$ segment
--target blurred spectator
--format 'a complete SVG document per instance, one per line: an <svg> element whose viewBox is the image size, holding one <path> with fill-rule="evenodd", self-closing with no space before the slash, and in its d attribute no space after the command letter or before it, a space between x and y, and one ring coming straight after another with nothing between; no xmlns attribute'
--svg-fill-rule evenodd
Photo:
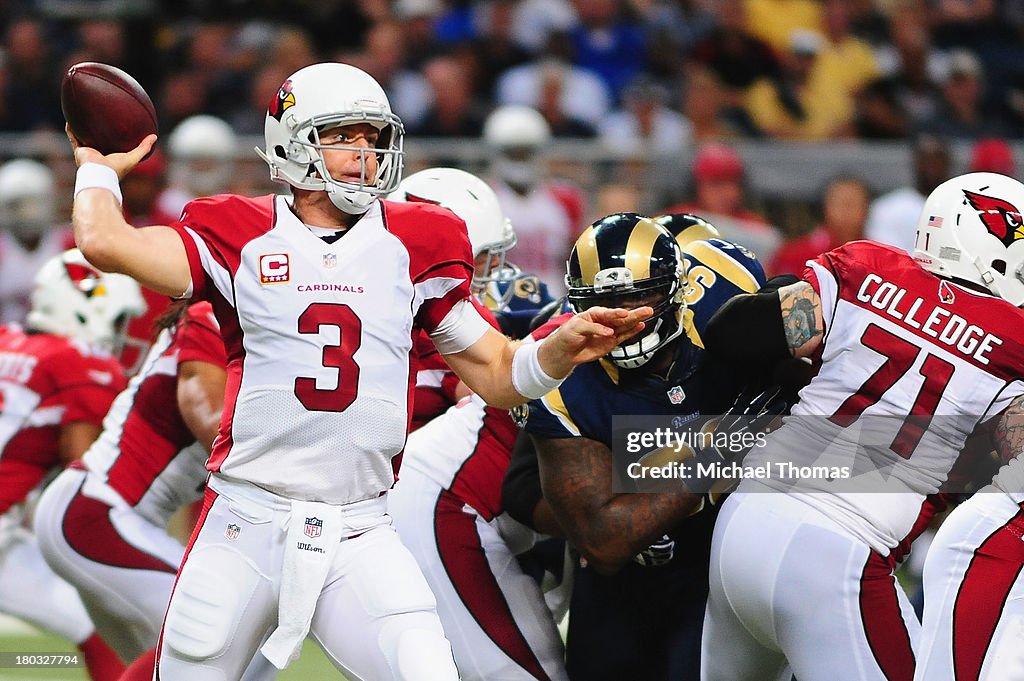
<svg viewBox="0 0 1024 681"><path fill-rule="evenodd" d="M169 158L169 185L157 198L158 210L168 215L179 215L187 202L199 196L211 196L228 192L231 187L238 146L236 135L229 125L219 118L208 115L198 115L186 119L173 130L167 139L167 147Z"/></svg>
<svg viewBox="0 0 1024 681"><path fill-rule="evenodd" d="M476 29L472 43L473 52L477 65L477 96L489 98L493 95L495 86L500 75L509 69L527 62L530 58L529 52L516 41L514 33L516 10L522 5L514 0L494 0L490 2L475 6L477 10L474 19Z"/></svg>
<svg viewBox="0 0 1024 681"><path fill-rule="evenodd" d="M747 107L753 124L764 133L772 137L808 141L829 139L853 135L853 98L844 88L843 83L828 80L829 76L817 68L818 58L824 47L824 39L819 33L797 29L791 36L789 50L783 60L783 71L777 79L761 79L749 89Z"/></svg>
<svg viewBox="0 0 1024 681"><path fill-rule="evenodd" d="M892 79L894 91L900 107L909 122L923 120L933 115L936 108L936 97L931 75L937 62L930 43L924 13L914 6L901 6L893 15L891 25L892 45L876 50L882 72Z"/></svg>
<svg viewBox="0 0 1024 681"><path fill-rule="evenodd" d="M514 11L512 27L512 34L516 42L528 52L536 54L544 50L553 34L565 34L577 23L576 11L571 0L519 0Z"/></svg>
<svg viewBox="0 0 1024 681"><path fill-rule="evenodd" d="M600 139L606 148L620 152L642 151L646 154L669 156L679 156L690 143L692 138L692 125L683 115L667 106L668 92L659 84L646 77L640 77L623 92L623 109L612 112L603 119L598 129Z"/></svg>
<svg viewBox="0 0 1024 681"><path fill-rule="evenodd" d="M936 44L942 47L962 46L976 48L988 45L1000 37L999 27L995 24L996 14L996 0L931 0L925 4L929 11L929 22Z"/></svg>
<svg viewBox="0 0 1024 681"><path fill-rule="evenodd" d="M869 189L860 178L850 175L843 175L833 179L827 184L822 201L822 223L808 234L787 242L780 247L774 258L765 268L769 276L786 273L801 275L806 267L806 261L849 242L863 238L870 197Z"/></svg>
<svg viewBox="0 0 1024 681"><path fill-rule="evenodd" d="M567 120L581 123L593 130L610 109L611 101L609 91L602 80L591 71L572 65L565 58L558 56L560 37L552 36L547 54L540 59L511 69L499 77L495 93L496 105L514 104L540 109L545 100L550 103L553 93L558 93L557 112Z"/></svg>
<svg viewBox="0 0 1024 681"><path fill-rule="evenodd" d="M710 35L715 30L721 10L720 2L713 5L695 0L655 0L632 3L643 12L643 20L652 39L662 37L672 45L672 52L687 52ZM653 49L649 54L651 59L658 58Z"/></svg>
<svg viewBox="0 0 1024 681"><path fill-rule="evenodd" d="M941 98L933 114L919 123L922 131L954 139L959 138L974 138L1005 135L1007 130L996 114L982 111L982 100L984 84L984 75L981 63L974 54L964 49L956 49L949 54L947 64L938 78L941 89Z"/></svg>
<svg viewBox="0 0 1024 681"><path fill-rule="evenodd" d="M270 57L272 62L289 72L294 72L308 65L315 63L319 60L308 33L303 30L291 28L281 31L274 43Z"/></svg>
<svg viewBox="0 0 1024 681"><path fill-rule="evenodd" d="M124 23L113 19L96 19L83 21L78 25L77 34L80 43L79 56L75 61L95 61L114 65L124 68L131 68L127 61Z"/></svg>
<svg viewBox="0 0 1024 681"><path fill-rule="evenodd" d="M427 60L439 54L434 25L437 19L444 9L444 2L440 0L395 0L393 7L393 14L398 21L402 31L404 47L407 58L406 64L411 68L421 68Z"/></svg>
<svg viewBox="0 0 1024 681"><path fill-rule="evenodd" d="M191 116L199 114L208 108L208 92L207 81L200 73L191 69L170 74L164 82L156 102L159 112L159 120L161 125L172 129L185 119Z"/></svg>
<svg viewBox="0 0 1024 681"><path fill-rule="evenodd" d="M493 153L488 178L506 215L515 227L518 242L508 257L525 271L537 274L556 297L564 294L565 262L579 228L573 217L581 214L582 199L578 192L563 186L556 187L545 175L543 153L551 137L550 129L540 113L528 107L512 105L498 108L487 118L484 129L484 142Z"/></svg>
<svg viewBox="0 0 1024 681"><path fill-rule="evenodd" d="M474 100L474 89L471 75L462 62L452 57L434 57L424 65L423 72L432 90L432 104L420 125L410 130L410 134L421 137L478 137L482 134L485 115L483 106Z"/></svg>
<svg viewBox="0 0 1024 681"><path fill-rule="evenodd" d="M376 24L367 31L364 51L360 58L344 60L354 61L376 79L385 90L392 108L401 118L407 129L415 129L421 125L430 107L432 99L431 86L423 75L406 67L403 35L398 23L391 21L384 21Z"/></svg>
<svg viewBox="0 0 1024 681"><path fill-rule="evenodd" d="M748 24L744 0L722 0L717 4L718 24L712 33L694 47L691 58L709 68L730 92L733 98L733 104L739 106L743 91L759 79L776 77L780 72L780 66L775 52L769 44L747 30Z"/></svg>
<svg viewBox="0 0 1024 681"><path fill-rule="evenodd" d="M898 86L894 79L879 78L867 84L856 96L855 128L857 137L865 139L901 139L905 137L909 127L906 115L899 103Z"/></svg>
<svg viewBox="0 0 1024 681"><path fill-rule="evenodd" d="M927 196L936 186L950 177L950 154L946 142L940 138L929 135L920 135L915 141L913 151L914 186L898 188L880 196L871 203L865 228L865 238L901 248L909 253L913 253L916 224Z"/></svg>
<svg viewBox="0 0 1024 681"><path fill-rule="evenodd" d="M976 142L972 148L968 168L969 172L992 172L1014 177L1016 173L1016 165L1012 149L1006 141L996 138L988 138Z"/></svg>
<svg viewBox="0 0 1024 681"><path fill-rule="evenodd" d="M691 213L701 216L718 227L723 237L738 242L756 253L761 260L769 261L781 242L779 234L763 217L745 207L745 167L739 154L726 144L710 143L703 146L695 156L692 164L693 196L691 200L670 207L658 213Z"/></svg>
<svg viewBox="0 0 1024 681"><path fill-rule="evenodd" d="M573 48L573 62L596 73L604 82L616 100L621 97L623 89L645 69L648 41L647 32L644 26L626 15L625 4L622 0L573 0L579 22L569 32Z"/></svg>
<svg viewBox="0 0 1024 681"><path fill-rule="evenodd" d="M790 47L790 39L793 32L799 30L814 32L820 34L824 32L821 4L813 0L745 0L747 27L752 34L765 41L778 53L785 53Z"/></svg>
<svg viewBox="0 0 1024 681"><path fill-rule="evenodd" d="M838 84L849 96L853 96L881 74L870 44L850 34L851 10L852 0L824 0L823 5L825 37L823 48L815 63L815 70L820 72L814 76Z"/></svg>
<svg viewBox="0 0 1024 681"><path fill-rule="evenodd" d="M45 25L37 19L23 18L9 22L4 37L2 58L6 75L2 82L3 88L0 94L4 104L0 108L0 131L25 131L41 129L62 130L64 123L59 104L59 85L62 72L54 63L48 46L51 42Z"/></svg>
<svg viewBox="0 0 1024 681"><path fill-rule="evenodd" d="M646 215L647 205L647 199L640 187L633 183L621 182L609 182L597 187L594 207L588 222L592 223L604 216L622 212L634 212Z"/></svg>
<svg viewBox="0 0 1024 681"><path fill-rule="evenodd" d="M682 96L683 113L691 126L691 138L693 143L698 145L714 141L723 141L740 135L749 128L749 122L746 117L737 115L737 108L728 105L728 100L723 86L713 72L701 66L695 66L688 69Z"/></svg>
<svg viewBox="0 0 1024 681"><path fill-rule="evenodd" d="M228 120L232 128L239 134L263 134L267 110L269 103L266 98L266 92L275 92L280 85L292 73L283 69L278 64L269 64L260 68L255 74L250 84L246 99L233 108L228 115Z"/></svg>
<svg viewBox="0 0 1024 681"><path fill-rule="evenodd" d="M56 226L55 187L53 174L47 166L34 160L16 159L0 165L0 325L14 322L23 323L29 307L29 301L36 272L48 260L75 245L70 225Z"/></svg>

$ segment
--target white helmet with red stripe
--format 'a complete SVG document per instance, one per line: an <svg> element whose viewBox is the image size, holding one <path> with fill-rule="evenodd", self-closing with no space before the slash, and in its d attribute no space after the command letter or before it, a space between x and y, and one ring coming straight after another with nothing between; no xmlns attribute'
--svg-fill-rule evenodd
<svg viewBox="0 0 1024 681"><path fill-rule="evenodd" d="M123 343L125 327L130 319L143 314L147 308L139 286L131 277L122 274L103 273L89 264L78 249L71 249L47 261L37 273L31 295L31 308L25 321L28 329L80 340L103 347L112 352L119 352Z"/></svg>

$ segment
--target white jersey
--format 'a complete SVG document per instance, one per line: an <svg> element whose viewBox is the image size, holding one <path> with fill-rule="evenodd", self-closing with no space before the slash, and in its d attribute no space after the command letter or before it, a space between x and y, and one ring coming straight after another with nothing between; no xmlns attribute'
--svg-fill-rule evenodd
<svg viewBox="0 0 1024 681"><path fill-rule="evenodd" d="M177 396L178 367L182 362L201 361L221 367L225 366L224 347L209 303L198 303L190 307L174 332L164 329L155 341L140 370L114 402L104 420L102 433L85 454L81 463L92 475L85 491L114 505L125 503L157 527L164 528L173 514L180 508L201 498L205 485L207 451L188 428L178 407ZM109 488L119 499L110 497Z"/></svg>
<svg viewBox="0 0 1024 681"><path fill-rule="evenodd" d="M510 251L509 258L524 271L534 273L547 284L552 295L558 297L565 293L564 279L566 272L565 262L577 234L577 228L572 223L566 209L551 190L543 186L536 187L523 197L502 182L493 182L492 186L497 194L502 209L516 229L517 245Z"/></svg>
<svg viewBox="0 0 1024 681"><path fill-rule="evenodd" d="M807 277L821 297L825 331L821 372L805 387L784 426L768 437L768 444L749 455L744 465L761 465L787 461L802 466L850 466L851 480L839 476L772 478L760 481L775 489L793 491L808 504L820 510L884 556L910 533L926 495L936 492L946 479L965 441L978 424L1001 412L1016 397L1024 393L1024 313L1003 300L959 287L928 273L898 249L869 242L853 242L810 261ZM756 482L739 489L756 490Z"/></svg>
<svg viewBox="0 0 1024 681"><path fill-rule="evenodd" d="M229 360L224 415L208 468L222 476L243 480L290 499L343 504L376 497L393 486L398 454L405 444L415 374L410 359L414 335L421 329L432 332L459 301L468 299L472 257L464 224L448 211L426 204L378 202L340 239L331 245L318 238L294 215L285 197L268 196L252 199L228 195L190 202L177 225L190 260L194 295L210 299L220 322Z"/></svg>

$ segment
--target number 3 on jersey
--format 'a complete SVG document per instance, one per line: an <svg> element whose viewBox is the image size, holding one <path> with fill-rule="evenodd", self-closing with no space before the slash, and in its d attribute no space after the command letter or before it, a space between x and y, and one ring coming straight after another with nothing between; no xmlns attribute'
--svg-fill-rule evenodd
<svg viewBox="0 0 1024 681"><path fill-rule="evenodd" d="M861 386L856 393L847 398L829 419L841 427L851 426L866 409L880 401L883 394L895 385L910 369L921 351L918 346L874 324L869 324L861 338L861 344L887 359ZM924 380L907 417L890 446L891 450L905 459L909 459L924 433L954 372L954 366L948 362L928 353L919 370Z"/></svg>
<svg viewBox="0 0 1024 681"><path fill-rule="evenodd" d="M356 400L360 369L353 358L361 343L361 321L348 305L337 303L313 303L306 308L298 319L298 333L303 334L319 334L322 326L335 326L339 333L339 344L324 346L322 354L322 366L338 369L337 388L323 389L317 387L315 377L296 377L294 387L294 394L308 411L342 412Z"/></svg>

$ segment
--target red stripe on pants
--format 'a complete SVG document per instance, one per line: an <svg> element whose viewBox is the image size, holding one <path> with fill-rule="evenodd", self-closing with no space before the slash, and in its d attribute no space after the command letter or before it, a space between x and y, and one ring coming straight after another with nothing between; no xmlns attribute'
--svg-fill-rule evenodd
<svg viewBox="0 0 1024 681"><path fill-rule="evenodd" d="M1024 510L1021 510L1005 524L990 535L975 551L962 580L954 605L953 614L953 662L956 681L973 681L979 678L983 662L1010 591L1024 565Z"/></svg>
<svg viewBox="0 0 1024 681"><path fill-rule="evenodd" d="M438 552L446 572L466 608L489 638L521 667L541 681L550 681L532 649L517 625L503 593L494 577L477 533L474 516L463 512L464 503L448 491L442 491L435 510L434 526Z"/></svg>
<svg viewBox="0 0 1024 681"><path fill-rule="evenodd" d="M862 623L869 646L879 668L888 681L913 681L915 660L910 638L898 599L896 583L889 560L872 550L861 575L859 601Z"/></svg>

